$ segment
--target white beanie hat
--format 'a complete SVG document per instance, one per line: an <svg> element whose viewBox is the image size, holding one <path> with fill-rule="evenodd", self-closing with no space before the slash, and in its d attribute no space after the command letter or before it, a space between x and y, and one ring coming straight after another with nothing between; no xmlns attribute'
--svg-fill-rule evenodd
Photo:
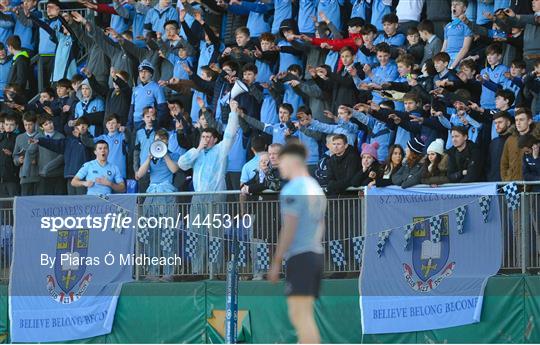
<svg viewBox="0 0 540 345"><path fill-rule="evenodd" d="M429 153L429 152L433 152L443 155L444 151L444 142L441 138L434 140L428 147L426 152Z"/></svg>

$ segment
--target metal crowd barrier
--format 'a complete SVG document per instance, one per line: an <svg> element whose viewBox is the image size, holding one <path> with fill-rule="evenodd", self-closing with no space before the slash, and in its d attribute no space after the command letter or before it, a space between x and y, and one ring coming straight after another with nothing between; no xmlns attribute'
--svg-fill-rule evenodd
<svg viewBox="0 0 540 345"><path fill-rule="evenodd" d="M278 195L274 194L247 197L239 195L235 190L220 194L222 200L216 201L216 193L138 194L138 217L170 217L181 220L177 228L167 225L148 231L145 236L140 236L146 229L137 229L135 254L151 256L175 256L181 258L182 264L158 266L134 266L134 277L138 280L207 278L225 278L226 264L234 248L233 243L242 243L237 252L242 258L238 273L244 279L262 279L267 267L258 260L257 252L266 247L269 264L275 251L281 225ZM536 273L540 271L540 193L521 190L521 203L519 209L513 211L507 208L504 195L499 195L503 243L503 259L500 273ZM360 272L360 264L354 259L352 238L365 234L365 213L366 199L353 191L350 195L328 199L326 219L324 272L327 277L354 277ZM0 280L8 281L13 247L12 241L14 221L12 198L0 199ZM340 239L346 259L343 266L335 265L330 254L328 242ZM188 217L198 213L216 215L213 221L221 220L221 226L211 227L201 216L199 228L187 226ZM227 215L233 225L225 226ZM192 239L198 237L197 242Z"/></svg>

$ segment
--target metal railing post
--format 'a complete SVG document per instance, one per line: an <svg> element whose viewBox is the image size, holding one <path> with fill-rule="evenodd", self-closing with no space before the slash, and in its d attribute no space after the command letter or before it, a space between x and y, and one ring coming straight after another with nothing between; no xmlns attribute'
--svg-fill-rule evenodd
<svg viewBox="0 0 540 345"><path fill-rule="evenodd" d="M529 255L528 246L529 222L529 214L528 193L523 191L520 197L521 201L520 206L521 207L520 222L521 246L521 270L522 274L526 274L528 267L528 261Z"/></svg>
<svg viewBox="0 0 540 345"><path fill-rule="evenodd" d="M210 217L210 224L207 229L207 236L203 236L203 240L207 243L204 244L205 248L205 258L202 258L207 264L209 268L209 279L213 281L215 275L214 270L214 266L211 262L209 255L209 245L211 236L214 236L213 225L213 216L214 202L216 201L211 201L209 204L208 214ZM225 243L223 247L225 248ZM222 251L225 252L225 250Z"/></svg>

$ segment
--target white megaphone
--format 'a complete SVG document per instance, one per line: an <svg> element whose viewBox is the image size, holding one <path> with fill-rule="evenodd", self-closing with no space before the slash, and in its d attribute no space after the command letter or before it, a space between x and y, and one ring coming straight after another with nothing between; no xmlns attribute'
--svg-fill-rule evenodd
<svg viewBox="0 0 540 345"><path fill-rule="evenodd" d="M229 97L228 103L230 103L230 101L235 99L239 95L244 93L249 92L249 87L243 82L239 80L238 80L234 83L233 87L230 92Z"/></svg>
<svg viewBox="0 0 540 345"><path fill-rule="evenodd" d="M151 144L150 149L150 153L153 157L158 159L164 157L167 153L168 149L167 144L166 145L163 141L157 140Z"/></svg>

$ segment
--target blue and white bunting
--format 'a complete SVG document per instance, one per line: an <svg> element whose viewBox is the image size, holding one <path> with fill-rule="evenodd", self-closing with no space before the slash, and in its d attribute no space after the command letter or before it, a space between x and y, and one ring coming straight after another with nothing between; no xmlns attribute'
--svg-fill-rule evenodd
<svg viewBox="0 0 540 345"><path fill-rule="evenodd" d="M353 252L355 261L359 264L360 264L362 260L362 256L364 248L365 240L365 236L359 236L357 237L353 237L352 241L353 243Z"/></svg>
<svg viewBox="0 0 540 345"><path fill-rule="evenodd" d="M164 252L172 252L174 248L175 231L172 229L167 228L169 229L164 229L161 233L161 239L160 244Z"/></svg>
<svg viewBox="0 0 540 345"><path fill-rule="evenodd" d="M269 270L270 266L269 254L268 245L266 242L256 243L256 256L257 264L260 270L267 271Z"/></svg>
<svg viewBox="0 0 540 345"><path fill-rule="evenodd" d="M456 227L459 234L462 234L464 229L464 224L466 216L467 210L467 205L462 205L464 206L460 206L455 210L456 222Z"/></svg>
<svg viewBox="0 0 540 345"><path fill-rule="evenodd" d="M136 236L138 241L143 244L148 244L149 240L149 234L150 236L149 229L147 228L139 228Z"/></svg>
<svg viewBox="0 0 540 345"><path fill-rule="evenodd" d="M244 241L239 241L239 247L238 262L238 266L242 267L246 267L247 263L247 259L246 246Z"/></svg>
<svg viewBox="0 0 540 345"><path fill-rule="evenodd" d="M486 196L481 196L478 200L481 212L483 217L484 223L487 223L488 221L488 217L490 209L491 198L492 197L488 195Z"/></svg>
<svg viewBox="0 0 540 345"><path fill-rule="evenodd" d="M330 246L330 252L332 259L332 260L336 266L340 267L340 268L345 266L346 264L342 243L338 240L333 240L329 242Z"/></svg>
<svg viewBox="0 0 540 345"><path fill-rule="evenodd" d="M380 257L384 251L384 248L389 237L391 232L391 230L387 230L385 231L379 232L378 235L377 252L378 256Z"/></svg>
<svg viewBox="0 0 540 345"><path fill-rule="evenodd" d="M209 259L210 263L216 263L217 261L219 252L221 248L221 239L217 237L210 237L209 244Z"/></svg>
<svg viewBox="0 0 540 345"><path fill-rule="evenodd" d="M434 216L429 219L429 223L431 239L432 243L436 243L440 242L440 238L441 238L440 232L442 227L442 217L439 215L435 216Z"/></svg>
<svg viewBox="0 0 540 345"><path fill-rule="evenodd" d="M186 239L185 247L185 251L187 254L189 258L191 258L195 257L196 253L197 246L199 238L198 234L191 232L187 232Z"/></svg>
<svg viewBox="0 0 540 345"><path fill-rule="evenodd" d="M410 246L412 235L412 233L414 229L414 224L407 224L405 227L404 237L405 243L404 249L406 250L411 247Z"/></svg>
<svg viewBox="0 0 540 345"><path fill-rule="evenodd" d="M520 196L518 190L517 184L515 182L511 182L503 187L502 189L504 193L508 208L512 210L516 210L520 205Z"/></svg>

